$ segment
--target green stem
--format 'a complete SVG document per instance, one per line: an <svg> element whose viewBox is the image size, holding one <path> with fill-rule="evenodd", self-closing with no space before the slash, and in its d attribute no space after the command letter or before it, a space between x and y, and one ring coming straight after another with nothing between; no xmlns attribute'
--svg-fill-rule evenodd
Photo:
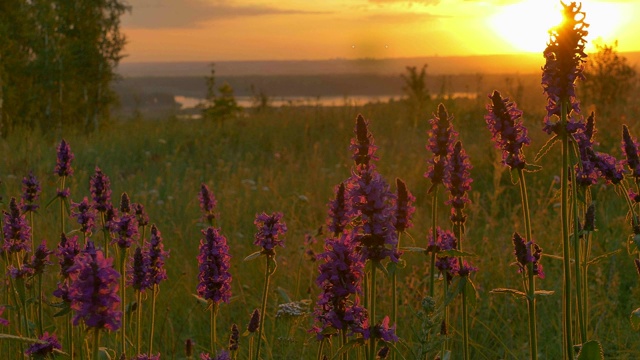
<svg viewBox="0 0 640 360"><path fill-rule="evenodd" d="M262 300L260 319L259 324L258 337L256 351L255 360L260 360L260 354L261 346L264 324L266 316L266 309L268 292L270 276L270 259L272 255L265 256L266 260L265 282L263 291Z"/></svg>
<svg viewBox="0 0 640 360"><path fill-rule="evenodd" d="M41 335L44 333L43 328L44 319L43 318L42 294L42 274L38 274L38 281L37 300L38 298L37 304L37 308L38 324L39 334Z"/></svg>
<svg viewBox="0 0 640 360"><path fill-rule="evenodd" d="M393 273L392 278L392 321L398 330L398 307L397 288L398 290L397 281L397 277L398 267L396 266ZM396 252L400 245L401 232L398 232L397 236L398 240L395 248ZM391 355L391 360L395 360L397 355L393 351Z"/></svg>
<svg viewBox="0 0 640 360"><path fill-rule="evenodd" d="M218 304L214 302L211 306L210 311L210 326L211 324L210 334L211 340L210 338L211 344L211 354L214 358L216 355L217 327L217 322Z"/></svg>
<svg viewBox="0 0 640 360"><path fill-rule="evenodd" d="M578 215L577 196L577 186L575 171L571 171L571 181L573 185L572 188L572 209L574 216L573 229L574 263L574 269L576 280L575 282L576 290L578 322L580 331L580 342L583 343L587 341L586 332L586 327L584 319L584 307L582 293L583 293L582 284L583 277L581 271L580 262L581 256L581 252L579 240L580 226Z"/></svg>
<svg viewBox="0 0 640 360"><path fill-rule="evenodd" d="M126 256L127 248L120 248L120 264L121 276L120 280L121 294L121 308L122 316L120 332L121 352L126 358L126 287L125 289L126 281Z"/></svg>
<svg viewBox="0 0 640 360"><path fill-rule="evenodd" d="M537 359L537 325L536 318L535 275L533 269L533 263L529 262L527 270L527 281L525 281L525 288L527 292L527 301L529 317L528 322L529 328L530 358L533 360ZM525 177L522 169L518 169L518 173L525 228L526 237L529 243L530 242L528 252L533 253L533 243L529 204Z"/></svg>
<svg viewBox="0 0 640 360"><path fill-rule="evenodd" d="M462 310L463 332L463 360L469 360L470 355L469 352L469 336L468 313L467 301L466 284L462 289ZM454 234L457 240L457 247L459 251L462 251L463 229L463 224L459 222L454 222ZM456 218L461 219L463 218L462 209L457 208L456 211ZM463 257L458 257L459 266L463 266ZM469 281L469 279L464 279L465 281Z"/></svg>
<svg viewBox="0 0 640 360"><path fill-rule="evenodd" d="M137 318L136 331L136 350L138 354L143 354L142 347L142 333L141 329L142 317L142 292L137 290L136 299L137 308L136 311Z"/></svg>
<svg viewBox="0 0 640 360"><path fill-rule="evenodd" d="M108 229L106 228L106 224L105 213L101 211L101 222L103 235L104 241L104 248L105 258L109 258L109 242Z"/></svg>
<svg viewBox="0 0 640 360"><path fill-rule="evenodd" d="M341 336L340 341L341 339L341 347L343 346L347 343L347 339L346 330L342 329L344 330L340 330ZM344 352L341 357L342 359L343 360L348 360L348 352Z"/></svg>
<svg viewBox="0 0 640 360"><path fill-rule="evenodd" d="M64 198L60 196L60 217L61 233L65 233L65 219ZM65 187L65 185L66 177L63 176L61 181L62 187L61 185L61 190L64 191Z"/></svg>
<svg viewBox="0 0 640 360"><path fill-rule="evenodd" d="M564 343L563 352L565 360L569 360L573 359L572 314L571 289L572 289L571 278L569 232L570 222L568 210L569 210L568 181L568 174L571 170L569 162L569 136L566 130L568 101L564 99L561 103L561 113L560 117L561 129L562 150L561 183L561 234L563 242L563 314L564 318L563 325L563 333Z"/></svg>
<svg viewBox="0 0 640 360"><path fill-rule="evenodd" d="M151 305L152 303L151 316L151 325L149 339L149 351L148 355L151 356L153 347L154 330L155 326L155 315L156 301L157 295L159 291L159 288L157 284L154 284L152 292L152 298Z"/></svg>
<svg viewBox="0 0 640 360"><path fill-rule="evenodd" d="M432 214L432 233L434 244L437 240L437 198L438 188L439 187L435 186L433 191ZM429 292L429 296L433 298L435 295L435 263L436 257L435 252L432 252L431 255L430 269Z"/></svg>
<svg viewBox="0 0 640 360"><path fill-rule="evenodd" d="M369 321L371 327L375 326L376 322L376 290L375 292L376 284L376 271L378 260L372 260L371 267L371 296L369 314L370 314ZM369 339L369 359L374 360L376 355L376 339L372 334Z"/></svg>
<svg viewBox="0 0 640 360"><path fill-rule="evenodd" d="M322 360L322 354L324 343L325 342L324 339L322 339L318 347L317 356L317 360Z"/></svg>
<svg viewBox="0 0 640 360"><path fill-rule="evenodd" d="M99 355L100 337L100 330L98 327L94 328L94 339L92 358L94 360L98 360L100 359Z"/></svg>

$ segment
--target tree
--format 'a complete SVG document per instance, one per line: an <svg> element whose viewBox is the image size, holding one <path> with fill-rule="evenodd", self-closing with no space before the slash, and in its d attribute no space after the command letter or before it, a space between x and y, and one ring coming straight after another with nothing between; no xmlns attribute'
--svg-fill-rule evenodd
<svg viewBox="0 0 640 360"><path fill-rule="evenodd" d="M218 121L222 124L228 119L237 117L243 109L238 105L234 95L234 89L226 82L218 88L219 95L216 94L215 79L215 72L214 63L211 66L211 74L206 78L207 88L207 94L204 102L202 105L202 115L203 119L213 121Z"/></svg>
<svg viewBox="0 0 640 360"><path fill-rule="evenodd" d="M626 105L627 102L636 83L636 70L628 64L627 59L619 54L617 50L618 44L616 40L613 44L609 45L600 43L595 44L597 52L589 56L585 65L584 73L585 77L582 87L583 91L581 98L584 104L594 104L599 114L610 114L617 107Z"/></svg>
<svg viewBox="0 0 640 360"><path fill-rule="evenodd" d="M69 128L93 131L110 118L109 110L117 100L109 84L116 78L114 70L122 57L121 53L125 44L125 38L120 32L120 17L129 8L120 0L7 0L0 3L0 78L2 102L1 120L3 137L15 126L48 129L56 127L62 129Z"/></svg>
<svg viewBox="0 0 640 360"><path fill-rule="evenodd" d="M424 64L419 72L415 66L406 66L407 74L401 74L401 76L404 81L403 92L407 95L408 99L407 99L414 122L414 127L417 127L418 118L424 115L424 112L427 108L430 100L430 96L426 80L426 70L428 65Z"/></svg>

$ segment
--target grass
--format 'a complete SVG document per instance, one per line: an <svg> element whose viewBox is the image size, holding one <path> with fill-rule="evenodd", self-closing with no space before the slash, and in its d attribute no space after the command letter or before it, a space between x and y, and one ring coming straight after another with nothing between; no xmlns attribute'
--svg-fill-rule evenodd
<svg viewBox="0 0 640 360"><path fill-rule="evenodd" d="M297 318L275 318L278 304L303 300L315 301L320 290L314 284L318 265L304 257L304 234L315 234L326 218L327 203L332 197L334 186L349 177L352 163L348 147L357 113L362 113L370 122L380 158L378 168L390 184L400 176L417 199L414 225L402 239L403 246L425 246L431 215L426 172L428 113L413 127L407 109L400 101L353 107L283 107L219 124L171 119L160 121L118 122L96 134L17 132L0 142L5 159L0 165L1 193L5 203L21 194L21 180L31 169L41 182L43 204L55 195L55 147L63 136L75 154L74 175L67 180L73 202L89 195L89 178L97 165L111 178L114 204L122 192L127 192L133 202L142 203L164 237L165 246L171 253L167 262L168 280L162 284L157 304L154 351L160 351L163 359L184 358L184 341L194 339L197 353L209 350L209 316L205 308L195 297L198 271L197 256L201 230L205 225L201 222L197 196L202 181L208 185L218 199L218 224L230 245L233 298L229 304L222 304L218 316L218 348L225 347L232 322L244 330L254 309L260 306L264 267L263 261L243 262L244 257L258 250L253 243L255 213L282 211L288 227L284 249L277 250L278 268L272 278L265 329L266 345L262 354L271 359L314 359L318 343L308 331L314 321L311 314ZM478 301L470 313L471 359L523 359L528 352L527 314L521 301L506 295L488 294L491 289L500 287L519 288L520 277L515 266L511 238L513 231L523 232L518 187L512 184L483 120L484 100L447 100L445 103L472 163L472 190L464 249L476 254ZM606 358L633 359L640 357L640 337L631 330L628 316L640 303L638 278L625 243L631 231L626 216L626 204L611 186L600 184L593 188L599 230L594 237L593 256L623 249L590 268L591 337L603 343ZM556 156L545 157L542 171L527 176L534 237L547 254L562 255L562 245L557 224L559 215ZM399 272L399 336L406 342L398 347L408 359L418 341L420 301L426 294L428 264L423 254L405 253L406 266ZM554 295L538 300L539 359L560 359L562 346L561 306L562 260L544 257L546 279L538 281L538 288L555 291ZM36 215L35 239L47 238L50 250L57 244L58 219L56 202ZM526 154L530 162L548 137L541 131L542 106L523 108L532 143ZM461 353L461 320L456 305L451 310L453 354ZM620 139L620 129L599 121L597 139ZM50 270L45 277L45 294L51 301L58 271ZM381 275L378 288L387 289L389 296L377 299L382 308L390 309L390 281ZM600 148L621 158L619 143L602 143ZM248 357L248 338L241 336L239 359ZM60 330L60 321L46 320L45 331ZM441 219L448 219L448 208L439 205ZM50 319L55 310L45 307L45 319ZM313 251L322 252L322 235Z"/></svg>

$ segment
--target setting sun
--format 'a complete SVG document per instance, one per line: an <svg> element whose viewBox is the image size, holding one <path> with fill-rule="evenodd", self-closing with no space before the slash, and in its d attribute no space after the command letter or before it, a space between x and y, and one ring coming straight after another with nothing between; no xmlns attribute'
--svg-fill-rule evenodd
<svg viewBox="0 0 640 360"><path fill-rule="evenodd" d="M559 2L555 0L527 0L520 3L506 6L500 11L489 19L489 24L499 36L509 42L515 51L536 52L542 52L549 38L548 30L561 21L561 7ZM615 41L623 19L622 11L613 3L585 2L582 7L582 11L586 13L585 23L589 24L587 40L587 50L591 51L594 41L603 41L609 43Z"/></svg>

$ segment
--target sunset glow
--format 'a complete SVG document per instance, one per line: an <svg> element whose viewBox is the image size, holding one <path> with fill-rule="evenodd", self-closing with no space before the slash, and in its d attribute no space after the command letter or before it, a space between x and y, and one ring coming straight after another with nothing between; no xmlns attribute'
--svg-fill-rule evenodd
<svg viewBox="0 0 640 360"><path fill-rule="evenodd" d="M402 57L483 55L543 51L548 39L548 30L560 20L560 0L491 0L477 1L455 0L444 1L430 0L329 0L312 2L299 0L284 0L276 2L269 0L187 0L183 1L129 0L133 12L124 16L122 28L128 40L124 62L155 61L284 60L289 59L303 60L345 58L395 58ZM598 39L608 43L618 40L620 52L640 51L640 23L633 21L640 13L640 1L584 0L582 9L586 14L586 22L590 24L587 51L593 51L593 42Z"/></svg>

